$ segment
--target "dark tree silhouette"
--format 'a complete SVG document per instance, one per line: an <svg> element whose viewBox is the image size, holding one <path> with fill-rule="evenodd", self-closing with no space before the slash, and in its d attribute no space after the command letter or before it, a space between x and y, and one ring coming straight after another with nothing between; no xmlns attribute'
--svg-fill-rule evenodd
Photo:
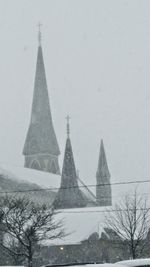
<svg viewBox="0 0 150 267"><path fill-rule="evenodd" d="M127 246L129 249L130 257L135 258L141 256L149 241L149 239L147 239L147 235L149 231L150 225L150 209L147 205L147 199L138 195L137 191L135 191L132 197L128 195L118 204L116 204L114 208L109 212L107 212L105 216L106 222L107 227L116 233L120 238Z"/></svg>
<svg viewBox="0 0 150 267"><path fill-rule="evenodd" d="M1 244L5 249L9 251L14 257L18 256L23 257L28 261L28 267L32 267L32 264L34 260L34 255L36 251L38 244L45 240L53 240L51 239L61 238L65 236L65 232L63 228L63 224L62 221L56 221L56 213L53 209L49 209L46 205L38 205L26 198L17 197L13 198L7 196L0 199L0 212L2 216L3 227L0 228L1 233L6 235L5 242Z"/></svg>

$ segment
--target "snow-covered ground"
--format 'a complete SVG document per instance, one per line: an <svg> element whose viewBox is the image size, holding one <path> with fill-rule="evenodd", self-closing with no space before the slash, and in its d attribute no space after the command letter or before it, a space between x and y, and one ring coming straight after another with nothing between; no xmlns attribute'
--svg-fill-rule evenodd
<svg viewBox="0 0 150 267"><path fill-rule="evenodd" d="M126 266L131 267L135 267L140 266L140 267L144 266L142 267L149 266L150 266L150 258L144 258L146 259L141 259L129 260L121 261L116 263L117 265L116 267L121 264L122 265L125 267Z"/></svg>
<svg viewBox="0 0 150 267"><path fill-rule="evenodd" d="M79 267L116 267L115 264L111 263L95 264L97 263L93 264L85 264L81 265L83 264L79 265L70 265L68 266ZM117 264L117 267L124 267L120 264ZM47 265L44 267L48 266L47 267L52 265Z"/></svg>

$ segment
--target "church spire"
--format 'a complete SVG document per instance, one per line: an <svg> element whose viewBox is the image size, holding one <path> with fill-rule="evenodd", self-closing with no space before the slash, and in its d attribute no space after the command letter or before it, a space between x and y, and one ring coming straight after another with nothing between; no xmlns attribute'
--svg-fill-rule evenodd
<svg viewBox="0 0 150 267"><path fill-rule="evenodd" d="M42 37L41 28L42 24L39 22L37 26L38 26L38 43L40 47L41 45Z"/></svg>
<svg viewBox="0 0 150 267"><path fill-rule="evenodd" d="M54 173L59 173L58 156L60 153L55 133L51 113L47 85L45 69L42 49L41 44L41 24L39 24L38 40L39 42L35 76L34 87L33 100L32 105L31 118L26 138L24 146L23 153L25 156L25 167L37 169Z"/></svg>
<svg viewBox="0 0 150 267"><path fill-rule="evenodd" d="M62 172L60 189L59 189L58 193L54 202L54 207L58 209L81 207L82 207L86 206L86 202L78 186L77 176L74 159L71 142L70 137L69 116L67 116L67 137L65 151L63 163L63 167Z"/></svg>
<svg viewBox="0 0 150 267"><path fill-rule="evenodd" d="M69 114L66 118L67 122L67 138L69 138L70 134L70 127L69 120L70 122L70 118Z"/></svg>
<svg viewBox="0 0 150 267"><path fill-rule="evenodd" d="M103 140L101 140L100 149L100 151L98 165L96 176L97 182L96 190L96 194L98 205L103 206L108 206L112 205L111 187L110 182L110 174L107 163L105 151L104 147Z"/></svg>

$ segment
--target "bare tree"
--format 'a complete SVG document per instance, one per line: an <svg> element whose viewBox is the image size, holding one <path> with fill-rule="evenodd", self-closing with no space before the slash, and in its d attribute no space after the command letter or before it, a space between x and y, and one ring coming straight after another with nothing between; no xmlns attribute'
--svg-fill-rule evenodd
<svg viewBox="0 0 150 267"><path fill-rule="evenodd" d="M40 243L45 240L50 240L64 237L65 233L63 227L62 221L55 220L55 213L53 209L50 210L46 205L39 206L31 201L24 197L23 198L17 197L14 198L6 196L7 197L2 198L0 202L0 213L3 214L3 227L0 228L1 232L5 233L5 240L2 245L6 249L15 256L25 257L28 262L28 267L32 267L32 264L34 259L34 255L36 250L36 246ZM16 244L12 246L11 244Z"/></svg>
<svg viewBox="0 0 150 267"><path fill-rule="evenodd" d="M106 223L107 227L112 230L119 236L121 241L125 244L126 244L129 249L130 257L134 259L142 255L142 254L144 250L148 244L149 240L147 239L147 235L149 231L150 227L150 209L147 205L147 199L138 195L137 191L135 191L132 197L129 195L125 196L125 197L120 203L115 205L115 209L114 207L110 212L105 214Z"/></svg>

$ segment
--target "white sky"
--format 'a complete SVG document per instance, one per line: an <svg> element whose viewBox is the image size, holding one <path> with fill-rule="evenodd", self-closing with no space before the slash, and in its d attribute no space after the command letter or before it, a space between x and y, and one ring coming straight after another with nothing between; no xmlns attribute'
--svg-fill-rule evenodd
<svg viewBox="0 0 150 267"><path fill-rule="evenodd" d="M42 30L43 40L43 51L52 112L55 129L62 155L59 162L62 163L66 136L66 123L65 118L68 113L71 117L71 137L76 166L80 171L80 176L89 184L93 183L97 167L100 139L103 138L107 156L109 168L112 176L112 182L119 181L150 178L150 14L150 1L146 0L66 0L0 0L0 162L5 162L17 165L23 165L22 151L27 130L29 123L33 92L33 86L37 53L37 25L39 21L43 24Z"/></svg>

